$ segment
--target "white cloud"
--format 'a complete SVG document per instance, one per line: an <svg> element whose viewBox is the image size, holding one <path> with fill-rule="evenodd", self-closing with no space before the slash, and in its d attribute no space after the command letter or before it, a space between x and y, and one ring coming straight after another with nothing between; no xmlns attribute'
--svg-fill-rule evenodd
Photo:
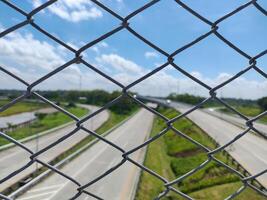
<svg viewBox="0 0 267 200"><path fill-rule="evenodd" d="M5 37L0 39L0 57L2 61L14 63L18 66L22 67L33 68L36 70L50 70L64 63L64 59L57 53L58 49L50 44L44 41L40 41L35 39L33 35L29 33L23 34L14 32L9 34Z"/></svg>
<svg viewBox="0 0 267 200"><path fill-rule="evenodd" d="M103 48L107 48L108 46L109 45L105 42L102 42L98 43L92 47L90 49L97 53L100 53L100 50Z"/></svg>
<svg viewBox="0 0 267 200"><path fill-rule="evenodd" d="M30 2L32 3L32 4L34 8L36 8L40 6L41 4L42 6L42 1L40 0L35 0Z"/></svg>
<svg viewBox="0 0 267 200"><path fill-rule="evenodd" d="M0 39L0 57L1 63L9 70L30 82L39 78L53 69L59 66L67 60L61 51L65 51L59 47L54 46L44 41L39 41L30 34L12 33ZM150 95L165 96L172 92L187 93L204 96L208 96L208 91L191 80L187 78L179 77L174 77L174 72L167 69L159 72L132 88L131 91L135 91L145 95ZM73 65L56 75L50 78L38 87L38 89L79 89L80 76L82 76L82 89L98 89L113 90L118 89L115 85L83 66ZM150 71L132 61L114 53L112 54L103 54L97 57L95 65L102 66L109 71L108 75L112 76L116 80L126 85L131 83ZM266 95L267 87L267 81L249 80L243 77L236 80L231 84L223 88L222 92L218 92L218 96L222 95L226 97L250 98L255 99ZM196 71L190 73L200 79L207 84L213 87L230 78L232 74L222 73L214 78L209 78ZM2 72L0 80L0 89L26 89ZM108 45L104 43L100 47L105 47Z"/></svg>
<svg viewBox="0 0 267 200"><path fill-rule="evenodd" d="M107 48L109 46L105 41L104 43L103 41L97 44L101 47Z"/></svg>
<svg viewBox="0 0 267 200"><path fill-rule="evenodd" d="M190 79L183 77L178 78L173 76L173 72L168 66L164 71L160 71L132 88L132 90L144 95L150 95L163 96L167 95L172 92L186 93L203 96L209 96L208 90L196 83ZM149 72L148 70L138 65L132 61L126 59L116 54L105 54L96 59L99 63L106 66L110 71L114 73L112 77L126 85L129 84ZM234 97L239 98L256 99L263 96L267 96L267 81L263 81L249 80L243 77L240 77L233 82L218 91L218 96L222 95L224 97ZM217 77L213 78L208 78L199 72L195 71L190 73L210 86L214 87L229 79L233 75L225 73L220 73Z"/></svg>
<svg viewBox="0 0 267 200"><path fill-rule="evenodd" d="M155 52L145 52L145 57L148 58L156 58L160 56Z"/></svg>
<svg viewBox="0 0 267 200"><path fill-rule="evenodd" d="M35 38L32 34L28 33L22 34L17 32L13 32L2 38L0 38L0 65L9 71L15 74L26 81L30 83L38 79L54 69L59 67L67 61L65 54L65 48L61 48L60 46L54 46L44 41L41 41ZM76 65L71 65L64 70L60 75L60 77L48 79L45 84L41 84L40 88L47 89L51 89L58 88L70 89L74 87L72 82L76 80L75 77L79 77L81 73L80 68ZM2 72L0 80L0 89L25 89L25 86L14 79L8 75Z"/></svg>
<svg viewBox="0 0 267 200"><path fill-rule="evenodd" d="M190 74L198 79L202 79L203 78L201 73L197 72L198 71L194 71L190 73Z"/></svg>
<svg viewBox="0 0 267 200"><path fill-rule="evenodd" d="M60 17L61 18L71 22L79 22L84 20L93 19L99 18L103 16L103 13L89 1L87 0L60 0L53 4L48 7L48 10L52 13ZM40 6L44 2L41 0L36 0L34 1L33 2L33 6L36 7Z"/></svg>
<svg viewBox="0 0 267 200"><path fill-rule="evenodd" d="M96 58L96 59L100 64L112 66L115 71L117 71L117 73L119 73L123 72L130 75L131 74L133 75L142 74L144 70L143 69L143 68L135 63L120 56L116 54L104 54L99 57Z"/></svg>

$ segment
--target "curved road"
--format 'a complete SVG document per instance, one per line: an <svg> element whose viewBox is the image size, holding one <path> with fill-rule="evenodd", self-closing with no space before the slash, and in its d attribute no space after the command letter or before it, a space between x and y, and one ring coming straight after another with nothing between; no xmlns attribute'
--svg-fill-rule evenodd
<svg viewBox="0 0 267 200"><path fill-rule="evenodd" d="M31 160L29 158L30 154L19 147L16 146L0 152L0 180L9 174L17 170L23 166ZM83 131L78 131L78 132L66 140L57 145L43 154L38 157L43 161L48 162L52 160L59 155L89 135ZM45 147L63 136L70 132L77 127L74 123L63 128L43 136L38 139L38 143L35 139L25 143L24 144L33 151L36 152L37 148L41 149ZM0 192L6 189L26 176L34 172L39 165L33 164L25 170L20 173L11 179L1 184L0 185ZM84 123L84 126L91 130L95 130L103 124L107 120L109 115L108 111L104 111ZM96 111L99 107L87 105L82 106L86 108L92 112Z"/></svg>
<svg viewBox="0 0 267 200"><path fill-rule="evenodd" d="M246 121L240 117L236 115L232 115L217 111L214 109L208 108L210 109L204 109L202 110L210 114L215 116L216 117L220 118L228 122L241 127L242 128L246 128ZM253 123L253 124L255 128L267 137L267 125L262 123L256 122Z"/></svg>
<svg viewBox="0 0 267 200"><path fill-rule="evenodd" d="M14 125L19 125L25 123L26 123L35 119L36 119L36 113L44 113L48 114L56 112L58 112L59 111L54 108L42 108L44 109L40 109L30 112L24 112L17 114L1 117L0 118L0 129L7 128L8 128L9 124Z"/></svg>
<svg viewBox="0 0 267 200"><path fill-rule="evenodd" d="M122 160L121 152L101 141L99 141L68 164L62 167L61 171L69 175L80 182L81 184L85 184L92 180L118 163ZM137 185L140 169L134 165L127 161L122 166L87 189L90 192L104 199L111 200L130 200L134 194L134 190ZM125 123L110 133L106 138L118 145L125 150L129 150L141 143L149 136L151 130L153 119L153 114L145 109L142 109ZM69 199L77 193L76 185L59 175L54 173L46 179L35 186L17 199L20 200L62 200ZM142 163L146 148L142 148L130 156L131 158L140 163ZM94 200L96 199L84 194L77 198L79 200Z"/></svg>
<svg viewBox="0 0 267 200"><path fill-rule="evenodd" d="M267 169L267 140L250 132L249 132L236 141L226 149L233 158L237 161L250 173L254 175L263 171ZM238 126L228 122L227 120L220 118L200 109L197 109L186 116L207 133L221 145L223 145L230 141L245 130L239 124ZM183 113L189 110L192 106L185 104L176 102L172 102L168 105L174 108ZM267 173L266 173L256 178L263 186L267 188ZM160 103L166 104L166 101L161 99L147 98L149 100ZM266 124L256 128L261 128L261 131L266 130ZM228 118L226 119L230 120L233 118Z"/></svg>

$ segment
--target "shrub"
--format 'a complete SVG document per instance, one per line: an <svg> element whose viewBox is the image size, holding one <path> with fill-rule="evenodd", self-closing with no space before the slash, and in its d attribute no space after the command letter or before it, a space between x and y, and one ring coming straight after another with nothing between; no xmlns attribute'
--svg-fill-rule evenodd
<svg viewBox="0 0 267 200"><path fill-rule="evenodd" d="M75 108L76 106L77 105L73 102L69 102L67 106L67 108Z"/></svg>
<svg viewBox="0 0 267 200"><path fill-rule="evenodd" d="M47 115L46 113L35 113L35 116L40 120L44 119Z"/></svg>
<svg viewBox="0 0 267 200"><path fill-rule="evenodd" d="M262 97L264 98L260 98L257 102L260 107L264 110L267 110L267 97Z"/></svg>
<svg viewBox="0 0 267 200"><path fill-rule="evenodd" d="M110 110L116 113L121 114L126 114L131 112L136 109L137 109L137 105L133 100L126 96L123 96L119 101L110 107ZM120 94L119 92L113 92L111 95L112 99L113 99L117 98Z"/></svg>
<svg viewBox="0 0 267 200"><path fill-rule="evenodd" d="M192 156L184 158L173 158L171 162L171 167L176 176L178 177L186 173L195 168L205 161L206 159L207 161L207 156L204 154L199 154L195 156Z"/></svg>

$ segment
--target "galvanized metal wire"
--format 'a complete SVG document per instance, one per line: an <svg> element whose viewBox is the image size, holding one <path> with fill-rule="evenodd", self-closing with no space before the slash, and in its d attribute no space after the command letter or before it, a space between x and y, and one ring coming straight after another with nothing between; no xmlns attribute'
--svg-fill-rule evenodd
<svg viewBox="0 0 267 200"><path fill-rule="evenodd" d="M250 131L254 131L266 139L266 136L255 128L253 124L255 121L267 114L266 111L251 119L235 109L222 99L217 96L217 91L246 73L253 70L265 78L267 78L267 74L257 65L257 59L266 55L267 49L255 55L250 55L233 43L220 32L220 24L248 7L254 7L266 18L267 12L256 0L251 0L232 11L214 21L211 21L194 10L181 0L174 0L177 4L200 21L211 28L208 32L196 38L189 43L179 48L173 52L168 52L155 44L143 36L131 27L131 19L137 15L157 4L161 0L152 0L125 17L123 17L98 0L91 0L92 3L101 8L112 16L120 21L117 27L89 42L79 49L75 49L37 24L34 19L34 16L46 8L58 1L56 0L50 0L29 12L26 12L15 4L7 0L0 1L26 18L25 20L1 32L0 37L1 38L25 26L31 26L49 39L57 43L68 50L73 53L73 58L67 62L53 70L39 79L31 83L8 70L8 67L0 66L1 71L24 85L26 92L0 108L1 112L30 96L33 96L48 104L76 121L76 127L71 131L58 140L36 152L31 151L28 147L4 133L0 131L0 136L13 143L30 154L28 163L0 180L0 184L10 179L35 163L39 163L67 179L76 185L77 189L77 194L69 199L75 199L82 194L86 194L97 199L102 199L101 197L87 191L88 188L123 165L125 162L129 162L150 174L164 183L165 189L156 199L160 199L165 196L171 191L178 194L186 199L193 199L193 198L179 190L174 186L186 178L192 175L204 167L211 162L215 162L238 176L243 183L242 187L225 199L231 199L243 192L248 187L256 191L264 196L267 196L264 191L252 184L258 177L267 172L267 168L263 171L259 173L246 176L241 173L230 166L217 159L215 155L244 136ZM98 110L80 119L63 108L57 105L34 90L34 88L66 68L74 64L84 65L120 88L122 93L120 96L105 105ZM82 57L82 53L90 47L123 30L127 30L132 35L165 57L166 59L165 63L126 86L102 71ZM73 135L80 129L95 137L121 152L122 157L121 162L105 172L93 180L88 180L87 184L83 185L73 178L51 165L42 161L37 157ZM84 127L83 123L117 103L125 96L130 98L142 107L151 112L165 121L167 127L155 136L140 144L131 150L127 151L105 138L95 132ZM147 105L139 99L131 95L128 90L157 73L168 66L171 66L179 72L209 91L210 96L202 102L176 117L169 119ZM182 176L174 180L168 180L142 164L130 158L131 154L153 142L167 133L170 129L171 130L198 146L206 152L208 159L200 165ZM212 35L215 36L226 45L233 49L247 60L247 65L241 71L222 83L214 87L208 85L185 70L182 66L178 66L175 62L175 56L188 49ZM174 127L173 123L199 108L204 104L211 100L215 100L229 109L246 121L246 129L227 143L214 149L210 149L196 141ZM10 197L0 194L0 198L10 200Z"/></svg>

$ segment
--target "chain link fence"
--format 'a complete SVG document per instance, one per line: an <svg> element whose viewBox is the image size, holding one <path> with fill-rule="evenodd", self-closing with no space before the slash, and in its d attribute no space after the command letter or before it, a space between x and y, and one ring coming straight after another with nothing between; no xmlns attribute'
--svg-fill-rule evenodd
<svg viewBox="0 0 267 200"><path fill-rule="evenodd" d="M157 198L160 199L172 191L187 199L193 198L177 189L175 185L204 167L210 162L213 161L226 168L238 176L244 185L234 193L230 195L227 199L232 199L246 189L247 187L251 188L264 196L267 196L264 191L252 184L255 179L267 172L267 168L260 173L246 176L216 158L215 154L221 151L238 140L252 130L266 139L266 136L256 129L253 125L254 122L267 114L267 110L251 119L236 110L216 95L217 90L225 86L249 71L254 70L263 77L267 79L267 74L257 66L257 59L263 57L267 53L267 49L256 55L249 55L226 38L220 32L220 23L227 20L241 11L253 6L266 17L267 11L255 0L250 1L244 4L213 22L196 12L185 3L179 0L174 0L176 3L203 23L210 26L211 30L173 52L169 53L151 42L136 31L131 26L131 19L161 1L159 0L153 0L144 5L127 16L123 17L109 8L103 3L97 0L90 0L95 4L107 12L113 17L121 21L117 27L102 35L98 38L88 43L79 49L75 49L35 23L34 16L57 1L53 0L48 1L28 13L23 10L8 0L2 0L0 1L25 17L25 20L5 30L0 33L0 38L27 25L31 26L38 31L60 45L73 53L73 58L70 60L34 82L30 83L10 71L6 68L0 66L0 70L4 73L25 85L25 93L0 108L0 112L4 111L15 104L30 96L34 96L58 110L76 121L76 128L68 134L44 148L34 152L18 141L17 141L1 131L0 135L4 138L18 146L30 154L28 163L0 180L0 184L12 178L30 166L36 163L40 164L71 181L77 186L77 194L72 199L78 198L81 194L86 194L97 199L103 199L85 190L127 162L129 162L152 175L164 183L165 189ZM83 64L114 84L121 88L122 94L96 111L80 119L66 110L34 91L35 87L56 74L74 64ZM128 85L124 85L94 66L83 58L81 54L87 49L122 30L126 30L131 34L161 54L166 57L166 62ZM88 180L88 184L82 185L78 181L63 173L55 167L42 161L37 157L60 143L76 133L78 130L82 130L106 143L121 152L122 158L121 162L93 180ZM154 137L137 146L129 151L127 151L94 132L84 127L83 123L113 105L119 102L122 97L130 98L144 108L166 121L167 128ZM162 70L167 66L171 66L176 70L208 90L210 96L203 101L186 112L172 119L168 119L155 110L149 107L143 102L128 92L131 88ZM179 135L185 137L191 142L197 145L207 153L208 159L195 169L174 180L168 180L141 164L130 158L131 154L151 143L166 133L168 130L172 130ZM174 57L211 35L213 35L244 57L248 62L244 69L222 83L214 87L209 86L188 72L182 67L175 64ZM212 150L208 148L182 133L174 128L172 124L197 109L202 105L211 100L217 101L244 119L247 127L244 131L227 143ZM0 194L1 199L12 199L7 196Z"/></svg>

